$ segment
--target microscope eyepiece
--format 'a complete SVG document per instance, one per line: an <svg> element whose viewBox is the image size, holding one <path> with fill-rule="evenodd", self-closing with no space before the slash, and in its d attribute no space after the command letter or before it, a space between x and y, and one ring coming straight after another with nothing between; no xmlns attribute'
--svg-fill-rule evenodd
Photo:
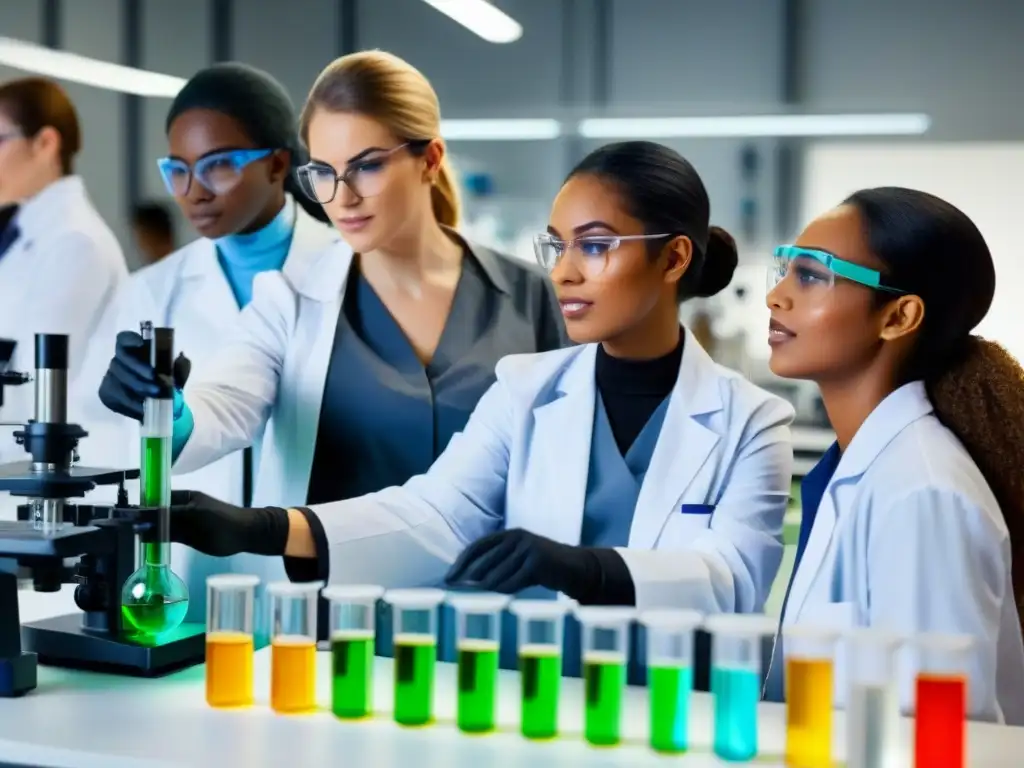
<svg viewBox="0 0 1024 768"><path fill-rule="evenodd" d="M64 334L35 334L35 366L37 370L60 370L67 371L69 367L69 336Z"/></svg>

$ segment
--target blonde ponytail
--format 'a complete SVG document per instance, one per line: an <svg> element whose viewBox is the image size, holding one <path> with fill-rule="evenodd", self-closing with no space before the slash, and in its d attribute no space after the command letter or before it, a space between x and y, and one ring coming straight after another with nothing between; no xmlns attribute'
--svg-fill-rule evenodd
<svg viewBox="0 0 1024 768"><path fill-rule="evenodd" d="M431 198L434 215L439 224L451 228L456 228L459 224L461 209L456 175L446 155L442 161L437 179L431 191Z"/></svg>

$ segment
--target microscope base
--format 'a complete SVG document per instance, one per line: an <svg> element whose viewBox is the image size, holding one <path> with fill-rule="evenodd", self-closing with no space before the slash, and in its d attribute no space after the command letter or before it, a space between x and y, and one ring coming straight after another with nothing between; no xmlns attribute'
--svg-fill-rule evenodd
<svg viewBox="0 0 1024 768"><path fill-rule="evenodd" d="M0 659L0 698L9 698L18 697L37 687L37 655L33 653L22 653L15 658Z"/></svg>
<svg viewBox="0 0 1024 768"><path fill-rule="evenodd" d="M38 656L39 664L133 676L157 677L205 662L205 627L200 624L184 624L156 645L144 645L127 638L117 638L82 629L82 613L76 613L22 625L22 641L25 648Z"/></svg>

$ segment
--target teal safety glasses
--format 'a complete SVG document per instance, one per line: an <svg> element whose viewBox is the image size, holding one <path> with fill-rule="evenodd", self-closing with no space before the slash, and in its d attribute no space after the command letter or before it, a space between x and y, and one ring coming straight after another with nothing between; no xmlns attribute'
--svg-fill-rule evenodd
<svg viewBox="0 0 1024 768"><path fill-rule="evenodd" d="M191 167L181 159L170 157L160 158L157 162L161 176L169 193L177 197L183 197L188 194L193 178L204 188L216 195L226 194L237 185L241 178L243 169L253 162L268 156L275 150L269 149L236 149L217 152L202 157Z"/></svg>
<svg viewBox="0 0 1024 768"><path fill-rule="evenodd" d="M783 245L776 248L773 255L773 265L769 268L767 288L769 292L782 282L788 275L792 274L800 288L810 290L821 290L833 288L837 278L853 282L880 291L901 295L904 291L883 284L881 274L876 270L841 259L833 254L821 250L804 248L793 245Z"/></svg>

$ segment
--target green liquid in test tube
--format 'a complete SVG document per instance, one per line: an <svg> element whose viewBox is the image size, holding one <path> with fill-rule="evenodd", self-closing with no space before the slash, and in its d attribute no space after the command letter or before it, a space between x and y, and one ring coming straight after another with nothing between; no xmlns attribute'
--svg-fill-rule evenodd
<svg viewBox="0 0 1024 768"><path fill-rule="evenodd" d="M457 630L458 676L457 724L460 730L467 733L484 733L495 729L497 709L499 650L501 633L501 613L511 599L504 595L483 593L451 593L446 600L455 610Z"/></svg>
<svg viewBox="0 0 1024 768"><path fill-rule="evenodd" d="M517 618L517 637L521 692L520 729L523 736L529 739L548 739L556 737L558 730L560 686L562 674L562 661L564 618L570 606L564 601L523 599L511 602L510 610Z"/></svg>
<svg viewBox="0 0 1024 768"><path fill-rule="evenodd" d="M584 736L589 743L598 746L613 746L621 741L622 705L626 680L626 666L629 655L628 630L635 611L627 608L589 606L577 608L576 615L581 625L583 671L585 687L585 711Z"/></svg>
<svg viewBox="0 0 1024 768"><path fill-rule="evenodd" d="M373 679L376 603L384 594L383 588L372 585L335 585L323 590L322 595L330 603L330 636L332 659L332 711L338 718L353 719L369 716L373 710Z"/></svg>
<svg viewBox="0 0 1024 768"><path fill-rule="evenodd" d="M143 323L142 336L147 342L150 362L157 374L157 381L161 388L157 395L146 399L141 430L140 491L140 506L157 510L156 525L140 546L139 568L131 575L122 588L122 617L125 630L145 638L156 638L178 628L187 613L189 597L186 584L171 570L169 512L171 496L171 449L173 426L173 329L153 327L151 323Z"/></svg>
<svg viewBox="0 0 1024 768"><path fill-rule="evenodd" d="M433 719L434 687L437 651L438 609L444 599L444 592L436 589L387 590L383 599L392 606L394 638L394 720L401 725L416 726L429 724Z"/></svg>
<svg viewBox="0 0 1024 768"><path fill-rule="evenodd" d="M651 610L643 613L639 619L647 630L647 644L648 686L650 694L650 746L657 751L667 753L682 753L688 749L689 708L692 684L693 642L695 628L699 626L702 617L699 613L683 610Z"/></svg>

